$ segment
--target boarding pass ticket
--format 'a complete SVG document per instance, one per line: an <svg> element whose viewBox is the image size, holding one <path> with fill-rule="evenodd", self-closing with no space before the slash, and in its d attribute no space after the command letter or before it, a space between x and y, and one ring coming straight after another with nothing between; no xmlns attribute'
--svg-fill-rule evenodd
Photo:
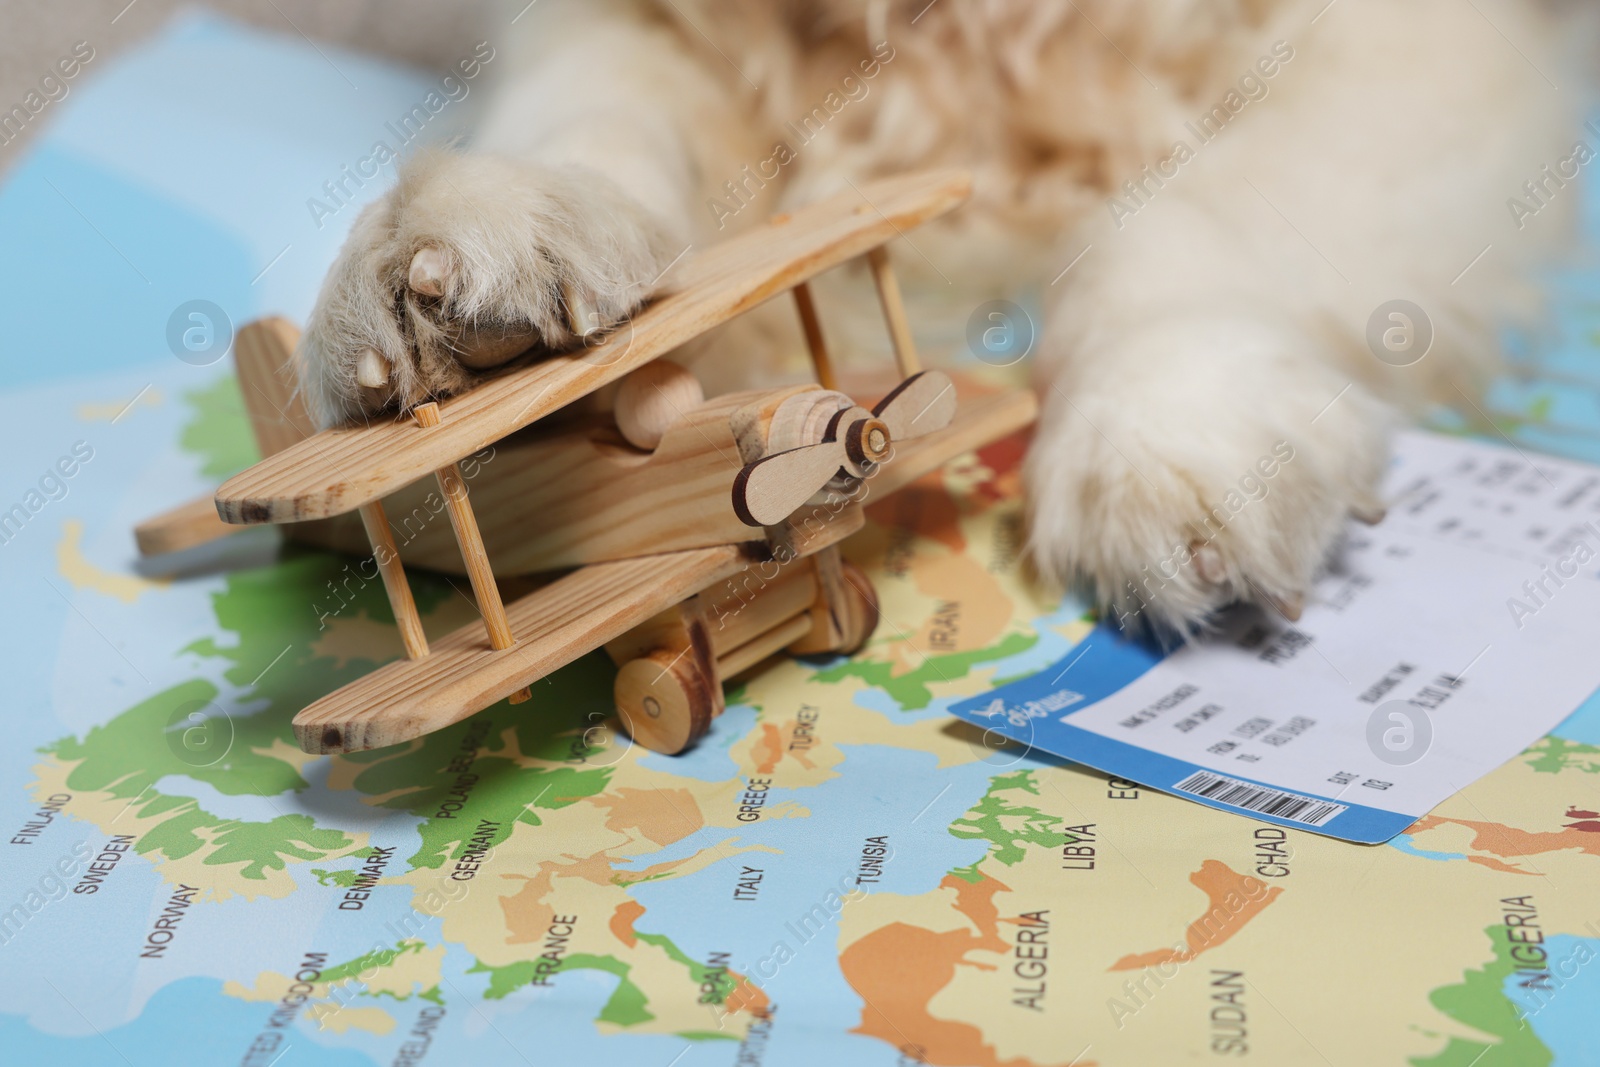
<svg viewBox="0 0 1600 1067"><path fill-rule="evenodd" d="M1358 842L1381 843L1545 734L1600 687L1600 468L1492 444L1413 431L1400 436L1385 485L1388 514L1376 527L1353 524L1295 623L1270 609L1239 607L1224 613L1214 634L1172 649L1129 637L1104 620L1062 659L1042 672L952 706L953 713L1000 738L1021 742L1131 781L1265 821Z"/></svg>

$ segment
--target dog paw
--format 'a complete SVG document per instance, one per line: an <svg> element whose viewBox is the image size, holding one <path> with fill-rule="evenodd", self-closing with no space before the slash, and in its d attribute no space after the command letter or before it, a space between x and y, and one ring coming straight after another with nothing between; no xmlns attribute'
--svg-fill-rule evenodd
<svg viewBox="0 0 1600 1067"><path fill-rule="evenodd" d="M1059 583L1083 582L1107 614L1128 628L1181 637L1201 632L1214 612L1239 600L1259 604L1272 614L1296 620L1319 570L1350 516L1376 523L1384 514L1377 490L1387 455L1390 410L1330 367L1304 360L1267 361L1252 367L1200 357L1166 367L1105 366L1103 375L1045 384L1043 413L1026 469L1030 517L1029 553L1041 576Z"/></svg>
<svg viewBox="0 0 1600 1067"><path fill-rule="evenodd" d="M403 169L396 187L361 213L325 281L300 345L300 377L310 408L324 427L392 408L404 409L465 390L482 373L530 349L563 350L635 312L674 255L664 228L639 205L597 173L573 168L541 167L489 155L422 154Z"/></svg>

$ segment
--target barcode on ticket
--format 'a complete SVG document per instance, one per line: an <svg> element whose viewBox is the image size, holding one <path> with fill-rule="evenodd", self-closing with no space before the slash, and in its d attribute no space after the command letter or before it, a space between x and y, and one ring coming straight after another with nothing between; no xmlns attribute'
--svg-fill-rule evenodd
<svg viewBox="0 0 1600 1067"><path fill-rule="evenodd" d="M1245 809L1313 826L1321 826L1339 814L1347 810L1346 806L1231 778L1206 771L1200 771L1175 784L1176 790Z"/></svg>

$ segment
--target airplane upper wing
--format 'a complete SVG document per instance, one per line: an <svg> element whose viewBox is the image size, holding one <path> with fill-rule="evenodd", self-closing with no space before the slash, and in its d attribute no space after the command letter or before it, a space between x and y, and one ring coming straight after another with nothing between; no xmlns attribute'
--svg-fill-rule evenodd
<svg viewBox="0 0 1600 1067"><path fill-rule="evenodd" d="M225 521L237 524L298 522L341 514L375 500L482 449L772 297L959 205L970 193L970 177L963 171L934 171L870 182L702 251L689 262L676 291L657 300L594 347L517 366L440 405L442 424L425 430L409 419L387 418L369 425L323 431L292 445L228 480L216 493L216 510Z"/></svg>

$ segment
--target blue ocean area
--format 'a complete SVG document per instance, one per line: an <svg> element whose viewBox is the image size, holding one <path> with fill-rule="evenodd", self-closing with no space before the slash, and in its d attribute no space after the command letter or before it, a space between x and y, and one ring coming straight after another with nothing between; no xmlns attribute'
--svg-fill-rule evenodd
<svg viewBox="0 0 1600 1067"><path fill-rule="evenodd" d="M1416 845L1411 834L1399 834L1390 840L1387 845L1409 855L1419 858L1437 861L1464 860L1468 857L1463 853L1435 851L1422 849Z"/></svg>
<svg viewBox="0 0 1600 1067"><path fill-rule="evenodd" d="M1529 1025L1561 1065L1600 1064L1600 1029L1596 1025L1594 1005L1600 1002L1600 938L1558 934L1545 938L1547 973L1538 984L1529 984L1530 972L1518 970L1507 976L1502 987L1505 995L1515 1006L1522 1021ZM1597 923L1590 923L1589 929L1595 932Z"/></svg>
<svg viewBox="0 0 1600 1067"><path fill-rule="evenodd" d="M214 979L194 977L166 983L157 989L134 1019L120 1026L68 1036L47 1033L15 1015L0 1014L0 1045L7 1061L22 1064L48 1064L52 1067L104 1067L108 1064L126 1064L130 1067L211 1067L216 1064L241 1062L264 1030L276 1004L248 1003L222 993L222 983ZM285 1055L284 1063L313 1059L322 1067L377 1067L377 1061L358 1050L325 1047L304 1028L277 1033L281 1043L276 1047L294 1049L294 1060ZM263 1066L271 1060L270 1054L259 1061Z"/></svg>
<svg viewBox="0 0 1600 1067"><path fill-rule="evenodd" d="M778 818L773 811L741 827L709 826L636 862L640 868L726 845L730 853L693 876L638 884L629 891L647 911L634 925L638 932L673 932L679 947L696 960L741 944L762 946L760 954L734 956L734 969L761 979L763 991L809 1024L803 1035L777 1029L765 1063L811 1065L838 1056L849 1062L882 1046L847 1032L860 1022L861 1001L845 981L837 961L837 913L856 905L839 890L916 895L934 891L950 870L977 862L989 849L988 841L955 837L947 829L987 791L994 770L981 762L940 769L932 753L886 746L844 746L844 773L813 787L772 790L764 807L799 804L811 814ZM856 884L864 847L871 837L885 837L890 851L880 882ZM754 900L733 899L746 866L764 871ZM707 907L716 908L716 922L704 922ZM731 811L739 802L734 793L725 800ZM826 821L828 833L816 833L817 823Z"/></svg>
<svg viewBox="0 0 1600 1067"><path fill-rule="evenodd" d="M1575 711L1556 727L1550 731L1552 735L1571 741L1591 745L1600 746L1600 691L1597 691Z"/></svg>

